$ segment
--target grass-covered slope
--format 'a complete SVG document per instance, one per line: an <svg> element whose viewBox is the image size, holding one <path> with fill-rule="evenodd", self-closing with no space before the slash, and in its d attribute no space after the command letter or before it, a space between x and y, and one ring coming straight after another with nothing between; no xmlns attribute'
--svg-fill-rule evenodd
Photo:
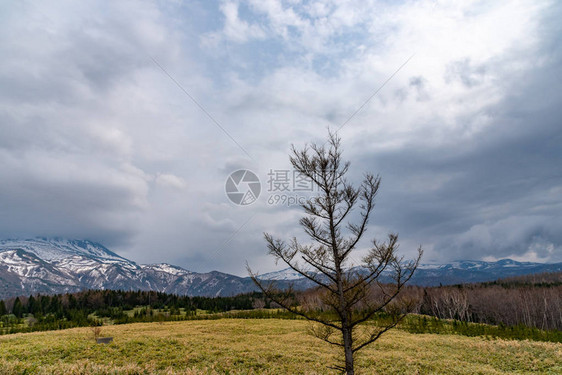
<svg viewBox="0 0 562 375"><path fill-rule="evenodd" d="M103 327L102 336L114 336L114 343L107 345L95 344L90 328L77 328L68 330L0 336L0 374L50 374L54 373L77 374L259 374L323 374L328 372L327 365L331 363L337 350L306 334L309 323L299 320L257 319L223 319L219 320L129 324ZM490 340L479 337L436 334L411 334L398 329L386 334L373 346L365 350L358 360L359 374L558 374L562 373L562 343Z"/></svg>

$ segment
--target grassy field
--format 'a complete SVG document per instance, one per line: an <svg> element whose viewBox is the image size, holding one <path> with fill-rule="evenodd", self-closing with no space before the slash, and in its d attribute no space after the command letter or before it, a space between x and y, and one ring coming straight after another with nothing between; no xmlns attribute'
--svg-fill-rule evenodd
<svg viewBox="0 0 562 375"><path fill-rule="evenodd" d="M107 345L95 344L90 328L77 328L68 330L9 335L0 337L0 374L178 374L321 374L329 372L326 366L333 361L337 351L306 333L310 323L298 320L259 319L220 319L222 320L127 324L103 327L102 336L114 336L114 343ZM413 334L396 330L386 334L373 346L365 350L358 359L359 374L522 374L530 373L562 374L562 343L496 340L453 335Z"/></svg>

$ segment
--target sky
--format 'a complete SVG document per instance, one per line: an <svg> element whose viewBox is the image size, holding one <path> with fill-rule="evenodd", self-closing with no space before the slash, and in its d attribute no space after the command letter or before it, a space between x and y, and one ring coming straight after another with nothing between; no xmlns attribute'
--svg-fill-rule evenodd
<svg viewBox="0 0 562 375"><path fill-rule="evenodd" d="M284 268L268 256L263 232L283 238L304 238L297 222L304 213L295 202L316 193L298 190L288 157L292 143L299 149L310 143L324 143L330 128L341 137L345 160L352 162L348 178L357 185L366 171L381 175L382 182L369 228L353 259L359 261L373 238L383 240L390 233L400 233L400 253L411 258L420 244L425 250L423 262L444 262L461 259L492 260L507 258L523 261L562 262L562 25L562 3L554 1L337 1L263 0L193 1L118 1L1 2L0 13L0 238L62 237L97 241L136 263L169 263L202 273L213 269L245 276L246 261L258 273ZM251 170L260 182L259 196L252 204L234 204L224 190L230 174L238 170ZM234 189L245 193L250 185L234 177Z"/></svg>

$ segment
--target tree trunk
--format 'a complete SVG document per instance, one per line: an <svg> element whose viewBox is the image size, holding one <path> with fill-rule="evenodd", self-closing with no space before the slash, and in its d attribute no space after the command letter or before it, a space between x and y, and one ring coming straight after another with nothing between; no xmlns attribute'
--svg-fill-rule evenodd
<svg viewBox="0 0 562 375"><path fill-rule="evenodd" d="M345 369L347 375L354 375L354 364L352 348L352 331L349 327L344 326L342 330L343 334L344 347L345 355Z"/></svg>

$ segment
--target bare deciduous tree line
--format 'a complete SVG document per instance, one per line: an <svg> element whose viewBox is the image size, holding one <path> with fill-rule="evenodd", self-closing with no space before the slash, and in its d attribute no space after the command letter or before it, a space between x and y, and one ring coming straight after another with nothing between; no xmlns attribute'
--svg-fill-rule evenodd
<svg viewBox="0 0 562 375"><path fill-rule="evenodd" d="M424 289L418 312L446 319L456 319L464 321L493 324L516 325L520 324L541 329L562 329L562 286L527 286L507 287L503 285L473 285L461 287L448 287L428 288Z"/></svg>
<svg viewBox="0 0 562 375"><path fill-rule="evenodd" d="M562 330L562 272L556 273L529 275L501 280L490 283L467 284L459 286L424 287L412 286L406 286L396 300L418 301L411 312L433 316L443 319L453 319L469 322L492 324L503 324L509 326L522 325L546 330L557 329ZM330 308L324 305L320 294L312 289L299 294L299 304L305 308L310 310L315 308L322 311L326 311ZM373 299L377 299L377 289L372 289L371 294Z"/></svg>

